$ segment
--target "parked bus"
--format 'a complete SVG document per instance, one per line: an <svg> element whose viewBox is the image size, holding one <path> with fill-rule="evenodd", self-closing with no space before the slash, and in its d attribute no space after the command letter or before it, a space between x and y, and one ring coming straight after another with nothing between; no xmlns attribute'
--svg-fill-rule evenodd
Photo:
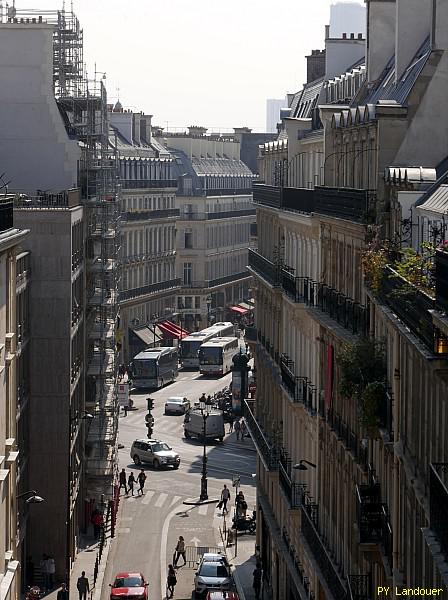
<svg viewBox="0 0 448 600"><path fill-rule="evenodd" d="M180 342L180 358L181 366L187 368L199 368L198 352L201 345L206 342L215 337L219 337L234 336L234 325L230 322L220 322L199 332L194 332L184 338Z"/></svg>
<svg viewBox="0 0 448 600"><path fill-rule="evenodd" d="M178 353L176 347L159 347L157 348L149 349L141 352L135 356L130 364L132 376L133 387L138 388L147 388L158 389L166 384L174 381L178 375Z"/></svg>
<svg viewBox="0 0 448 600"><path fill-rule="evenodd" d="M231 370L233 356L238 352L238 339L235 337L217 337L201 345L199 352L199 365L200 373L206 375L223 375L227 373Z"/></svg>

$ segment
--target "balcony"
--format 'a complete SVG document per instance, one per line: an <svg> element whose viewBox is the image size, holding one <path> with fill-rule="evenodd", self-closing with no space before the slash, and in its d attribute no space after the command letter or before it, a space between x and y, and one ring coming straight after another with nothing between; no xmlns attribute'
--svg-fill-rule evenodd
<svg viewBox="0 0 448 600"><path fill-rule="evenodd" d="M315 199L315 194L313 189L288 187L290 188L283 188L282 199L282 207L287 210L291 210L311 214L309 213L316 212Z"/></svg>
<svg viewBox="0 0 448 600"><path fill-rule="evenodd" d="M122 212L121 217L123 222L131 222L152 220L168 218L172 217L173 218L179 217L179 209L173 208L168 209L161 209L148 211Z"/></svg>
<svg viewBox="0 0 448 600"><path fill-rule="evenodd" d="M239 273L229 275L224 277L213 279L206 281L207 287L215 287L230 283L236 282L242 279L251 277L251 275L248 271L244 271Z"/></svg>
<svg viewBox="0 0 448 600"><path fill-rule="evenodd" d="M181 279L171 279L173 280L164 281L147 285L132 289L119 292L119 302L124 302L128 300L132 300L149 294L153 294L180 287Z"/></svg>
<svg viewBox="0 0 448 600"><path fill-rule="evenodd" d="M436 536L446 560L448 560L448 463L432 463L430 466L430 527Z"/></svg>
<svg viewBox="0 0 448 600"><path fill-rule="evenodd" d="M299 509L304 500L305 490L305 484L295 483L292 480L292 462L285 451L281 450L279 457L278 469L279 471L279 481L280 487L289 505L290 509Z"/></svg>
<svg viewBox="0 0 448 600"><path fill-rule="evenodd" d="M372 596L371 588L372 590L371 577L368 575L349 575L348 580L348 589L347 600L371 600Z"/></svg>
<svg viewBox="0 0 448 600"><path fill-rule="evenodd" d="M436 303L444 312L448 313L448 252L436 251L435 263L436 275Z"/></svg>
<svg viewBox="0 0 448 600"><path fill-rule="evenodd" d="M248 195L252 195L252 187L247 187L243 188L226 188L220 189L208 188L204 190L204 194L208 197L217 196L225 196Z"/></svg>
<svg viewBox="0 0 448 600"><path fill-rule="evenodd" d="M392 532L387 507L381 500L381 491L379 483L372 483L365 485L356 485L357 505L357 517L360 539L360 544L375 544L380 546L389 562L389 565L392 569Z"/></svg>
<svg viewBox="0 0 448 600"><path fill-rule="evenodd" d="M249 249L249 267L253 269L260 276L273 286L278 286L280 283L280 269L271 261L260 254L256 250Z"/></svg>
<svg viewBox="0 0 448 600"><path fill-rule="evenodd" d="M307 499L301 507L302 521L302 532L327 584L328 587L334 598L343 599L346 597L346 590L338 573L318 532L318 506L312 503Z"/></svg>
<svg viewBox="0 0 448 600"><path fill-rule="evenodd" d="M349 426L344 423L340 415L331 410L329 410L327 414L327 421L331 428L342 442L347 449L352 453L354 457L364 470L366 470L368 465L368 454L367 447L363 445L357 434L352 431Z"/></svg>
<svg viewBox="0 0 448 600"><path fill-rule="evenodd" d="M257 204L261 204L267 206L280 209L282 205L282 188L276 186L272 186L263 184L253 184L253 202Z"/></svg>
<svg viewBox="0 0 448 600"><path fill-rule="evenodd" d="M442 336L434 325L431 312L436 308L436 300L399 275L395 270L388 266L384 270L380 295L380 299L388 305L396 315L422 342L432 353L447 355L448 344L445 338L445 344L440 343Z"/></svg>
<svg viewBox="0 0 448 600"><path fill-rule="evenodd" d="M315 212L360 223L365 223L369 222L370 216L370 212L373 207L373 203L375 198L374 192L368 190L342 187L330 187L316 186L314 191L315 193Z"/></svg>
<svg viewBox="0 0 448 600"><path fill-rule="evenodd" d="M121 179L120 182L123 190L129 189L160 188L176 188L178 185L177 179L160 180L148 179Z"/></svg>
<svg viewBox="0 0 448 600"><path fill-rule="evenodd" d="M257 449L260 458L268 471L276 471L278 468L278 451L275 445L269 441L261 426L254 415L252 411L254 404L246 400L244 402L244 414L245 420L253 441Z"/></svg>
<svg viewBox="0 0 448 600"><path fill-rule="evenodd" d="M13 228L13 214L14 202L12 197L5 197L0 202L0 232L8 231L6 230Z"/></svg>

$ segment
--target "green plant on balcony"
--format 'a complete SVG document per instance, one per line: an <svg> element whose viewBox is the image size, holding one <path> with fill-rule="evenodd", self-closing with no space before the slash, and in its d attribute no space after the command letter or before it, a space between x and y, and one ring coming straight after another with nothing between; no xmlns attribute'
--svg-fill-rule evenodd
<svg viewBox="0 0 448 600"><path fill-rule="evenodd" d="M382 408L386 393L386 361L384 343L370 338L364 338L351 345L344 345L336 357L340 375L339 382L339 394L348 399L352 398L357 401L361 425L372 435L376 433L380 420Z"/></svg>

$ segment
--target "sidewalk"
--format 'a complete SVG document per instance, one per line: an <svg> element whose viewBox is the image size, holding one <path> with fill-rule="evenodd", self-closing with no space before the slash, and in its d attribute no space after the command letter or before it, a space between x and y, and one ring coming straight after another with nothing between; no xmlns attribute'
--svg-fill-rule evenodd
<svg viewBox="0 0 448 600"><path fill-rule="evenodd" d="M111 544L113 540L110 536L110 524L108 524L105 533L105 540L101 560L99 563L96 583L94 586L94 573L95 563L98 552L99 543L93 539L93 535L83 535L79 542L79 551L76 557L71 571L69 596L70 600L74 600L78 599L77 581L84 570L89 582L90 592L88 595L88 600L100 600L104 575ZM44 600L57 600L57 596L60 586L43 596Z"/></svg>
<svg viewBox="0 0 448 600"><path fill-rule="evenodd" d="M252 587L253 577L253 572L256 566L255 547L256 541L254 535L246 534L238 532L238 538L235 546L235 540L232 545L226 548L227 557L230 563L233 577L240 600L255 600L255 595Z"/></svg>

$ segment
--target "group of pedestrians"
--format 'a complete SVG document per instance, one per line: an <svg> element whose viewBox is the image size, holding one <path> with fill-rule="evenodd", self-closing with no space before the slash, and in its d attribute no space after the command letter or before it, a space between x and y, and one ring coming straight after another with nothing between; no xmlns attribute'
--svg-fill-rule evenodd
<svg viewBox="0 0 448 600"><path fill-rule="evenodd" d="M52 590L54 586L54 578L56 570L55 561L53 557L44 553L40 562L40 566L41 572L43 576L44 586L45 590L48 591Z"/></svg>
<svg viewBox="0 0 448 600"><path fill-rule="evenodd" d="M167 584L167 598L173 598L175 585L177 584L177 577L175 568L178 568L177 564L181 556L183 560L183 564L182 566L186 565L186 550L185 541L183 536L179 536L175 549L173 556L173 563L168 565Z"/></svg>
<svg viewBox="0 0 448 600"><path fill-rule="evenodd" d="M123 468L119 475L119 490L124 488L126 496L130 494L134 497L134 486L138 483L139 486L137 492L137 496L144 494L144 488L147 477L143 468L141 470L136 480L132 471L128 477L124 468Z"/></svg>
<svg viewBox="0 0 448 600"><path fill-rule="evenodd" d="M246 518L247 510L248 506L242 491L239 491L235 498L235 506L236 516L239 517ZM224 484L221 494L220 500L217 506L217 508L222 510L222 514L228 514L227 504L231 498L231 494L226 484Z"/></svg>
<svg viewBox="0 0 448 600"><path fill-rule="evenodd" d="M235 429L237 442L241 439L242 443L244 440L247 435L247 427L244 418L240 419L238 418L232 426Z"/></svg>

